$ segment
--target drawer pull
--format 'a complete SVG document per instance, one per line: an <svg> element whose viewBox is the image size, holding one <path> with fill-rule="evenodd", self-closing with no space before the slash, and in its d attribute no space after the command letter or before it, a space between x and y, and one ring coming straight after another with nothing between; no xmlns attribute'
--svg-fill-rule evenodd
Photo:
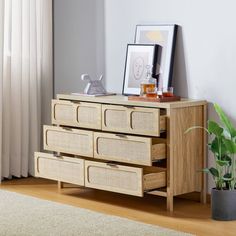
<svg viewBox="0 0 236 236"><path fill-rule="evenodd" d="M115 136L122 138L127 138L127 136L123 134L115 134Z"/></svg>
<svg viewBox="0 0 236 236"><path fill-rule="evenodd" d="M125 108L134 109L135 109L135 106L123 105Z"/></svg>
<svg viewBox="0 0 236 236"><path fill-rule="evenodd" d="M118 168L117 164L109 162L105 164L107 165L114 168Z"/></svg>
<svg viewBox="0 0 236 236"><path fill-rule="evenodd" d="M57 158L60 159L62 159L62 156L61 155L57 153L58 154L53 155Z"/></svg>
<svg viewBox="0 0 236 236"><path fill-rule="evenodd" d="M80 104L80 101L73 100L72 102L71 100L71 103L78 104Z"/></svg>
<svg viewBox="0 0 236 236"><path fill-rule="evenodd" d="M72 128L66 127L61 127L65 130L68 131L72 131Z"/></svg>

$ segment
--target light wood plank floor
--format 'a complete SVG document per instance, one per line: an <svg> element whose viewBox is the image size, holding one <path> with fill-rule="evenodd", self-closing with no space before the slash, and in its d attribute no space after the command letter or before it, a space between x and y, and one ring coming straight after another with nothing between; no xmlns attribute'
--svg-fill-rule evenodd
<svg viewBox="0 0 236 236"><path fill-rule="evenodd" d="M232 236L236 236L236 221L226 222L213 221L210 217L210 204L204 205L194 201L176 198L174 202L174 214L168 213L165 209L165 198L148 195L142 198L96 190L81 188L67 186L59 193L57 189L57 183L52 181L32 178L26 178L24 179L17 179L4 181L0 187L0 189L3 189L20 193L40 198L71 205L80 207L111 215L115 215L146 223L152 224L181 231L192 233L196 235Z"/></svg>

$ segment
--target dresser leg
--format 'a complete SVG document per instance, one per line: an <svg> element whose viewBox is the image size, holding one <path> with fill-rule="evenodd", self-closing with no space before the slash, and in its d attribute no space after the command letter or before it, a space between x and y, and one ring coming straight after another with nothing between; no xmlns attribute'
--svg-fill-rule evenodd
<svg viewBox="0 0 236 236"><path fill-rule="evenodd" d="M206 195L206 191L203 190L201 193L201 203L206 204L207 202Z"/></svg>
<svg viewBox="0 0 236 236"><path fill-rule="evenodd" d="M63 187L63 182L59 181L58 182L58 190L60 191Z"/></svg>
<svg viewBox="0 0 236 236"><path fill-rule="evenodd" d="M173 212L173 203L174 199L173 196L167 196L167 210L171 212Z"/></svg>
<svg viewBox="0 0 236 236"><path fill-rule="evenodd" d="M204 204L208 203L207 202L206 194L207 196L206 191L206 175L204 174L202 178L203 178L202 189L201 188L200 198L200 202Z"/></svg>

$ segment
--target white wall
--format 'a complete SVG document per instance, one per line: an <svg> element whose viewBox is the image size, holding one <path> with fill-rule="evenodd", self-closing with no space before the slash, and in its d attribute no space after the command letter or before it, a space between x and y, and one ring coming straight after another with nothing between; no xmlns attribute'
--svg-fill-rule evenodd
<svg viewBox="0 0 236 236"><path fill-rule="evenodd" d="M55 73L54 78L54 94L60 93L81 92L86 84L79 79L82 73L87 73L94 77L104 72L104 0L54 0L54 58L54 69Z"/></svg>
<svg viewBox="0 0 236 236"><path fill-rule="evenodd" d="M121 93L122 87L124 69L126 44L133 42L135 29L136 24L161 23L175 23L182 26L178 33L177 47L174 72L174 85L176 93L182 96L199 99L205 99L209 101L209 114L210 118L216 118L212 108L212 103L216 103L220 104L236 125L236 104L235 100L236 88L236 26L235 28L236 16L235 12L236 6L236 0L230 0L226 1L218 0L177 0L105 0L105 31L106 53L106 85L108 90ZM209 190L212 185L211 178L210 180ZM211 156L209 156L209 163L211 163Z"/></svg>

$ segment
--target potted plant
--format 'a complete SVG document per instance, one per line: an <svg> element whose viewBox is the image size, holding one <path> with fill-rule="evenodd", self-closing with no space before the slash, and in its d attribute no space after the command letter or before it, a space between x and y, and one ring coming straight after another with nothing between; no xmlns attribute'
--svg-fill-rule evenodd
<svg viewBox="0 0 236 236"><path fill-rule="evenodd" d="M212 218L216 220L236 220L236 162L235 158L236 150L236 130L229 119L218 104L214 104L215 110L220 118L221 124L211 120L208 121L208 128L200 127L193 127L189 128L186 132L190 131L197 128L203 128L209 134L210 138L209 148L214 156L215 166L213 167L203 169L204 172L211 174L215 183L215 188L212 189L211 194Z"/></svg>

